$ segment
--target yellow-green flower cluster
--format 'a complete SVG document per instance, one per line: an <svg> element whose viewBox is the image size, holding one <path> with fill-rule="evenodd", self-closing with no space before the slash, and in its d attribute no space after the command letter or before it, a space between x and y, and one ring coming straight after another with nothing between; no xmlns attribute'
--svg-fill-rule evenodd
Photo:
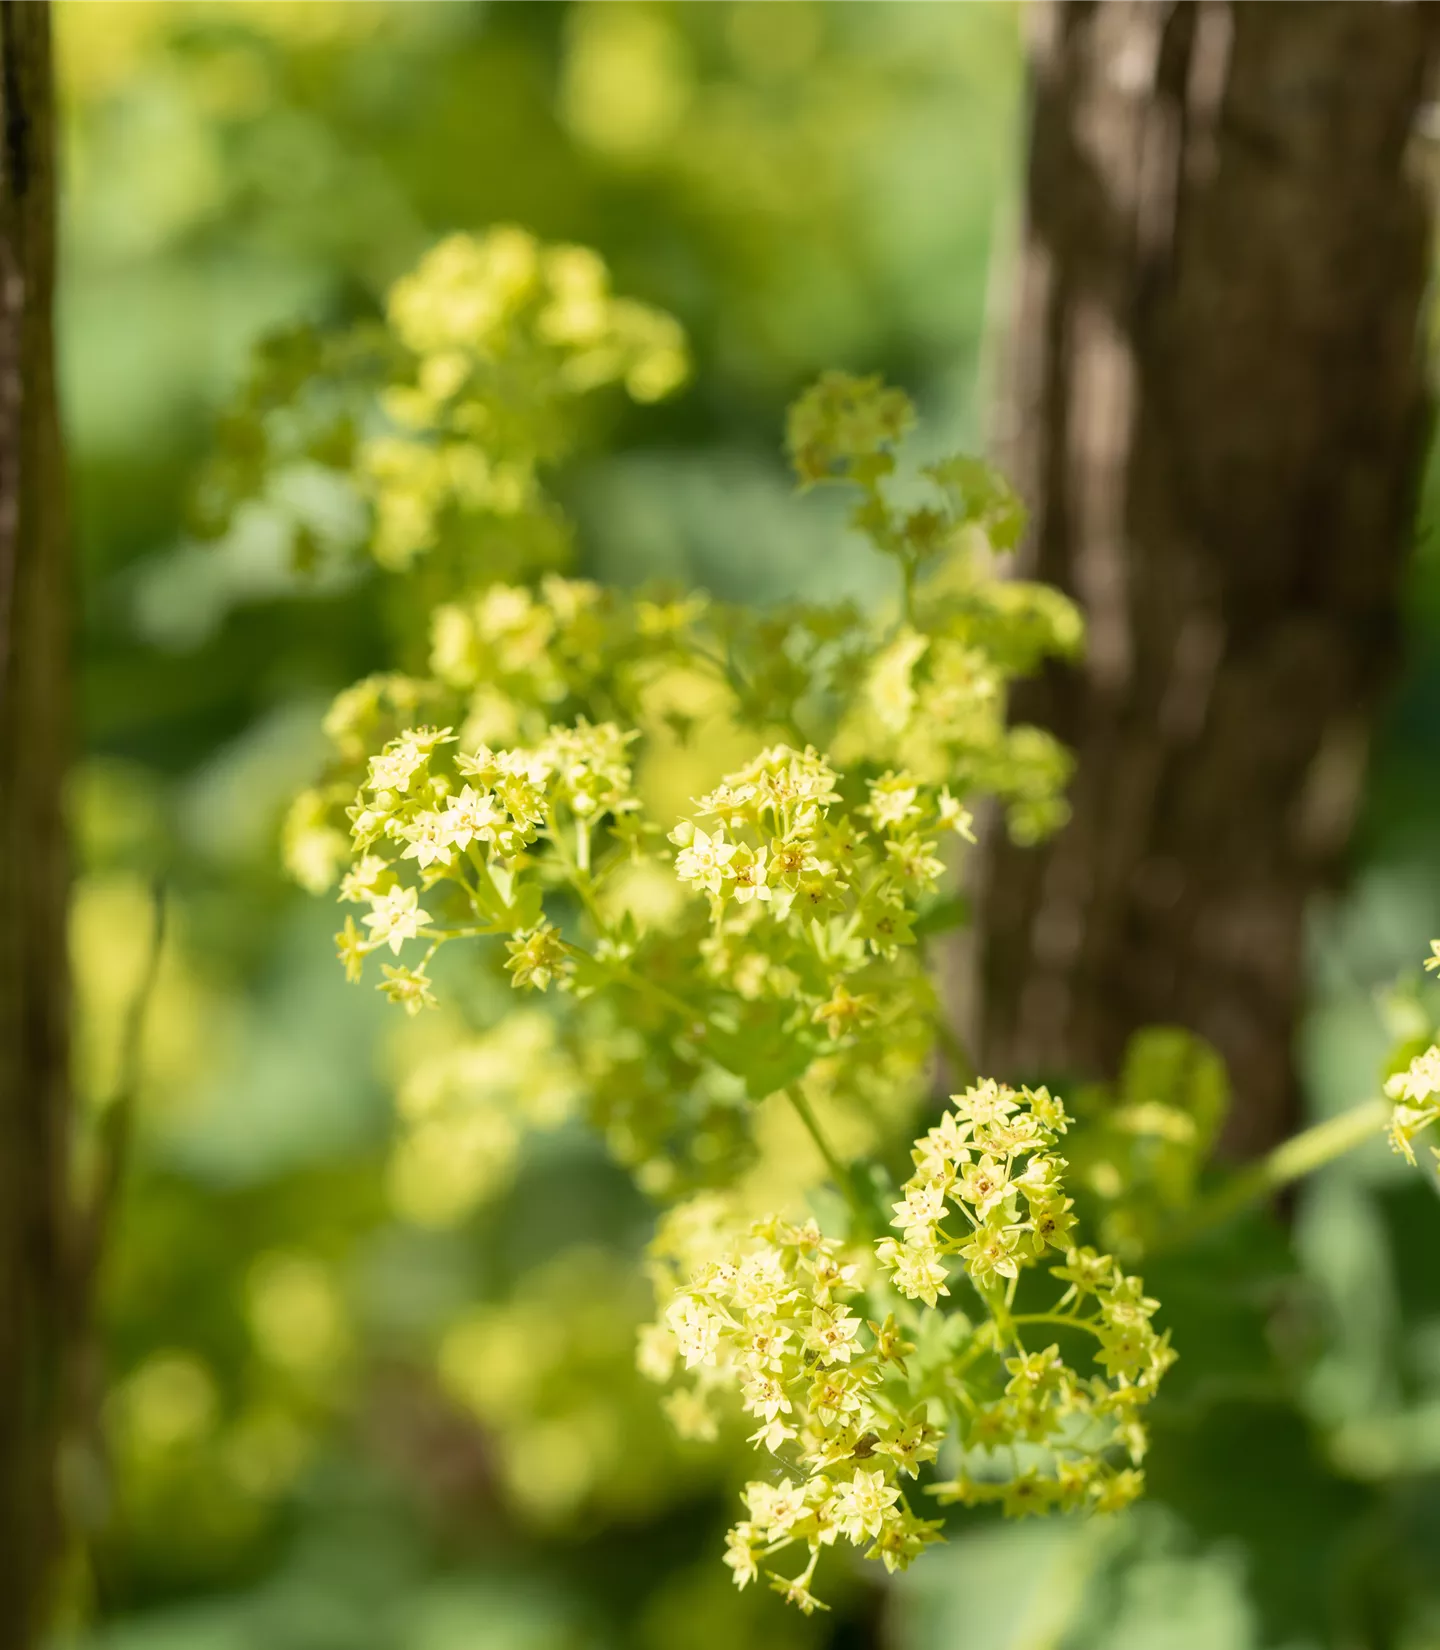
<svg viewBox="0 0 1440 1650"><path fill-rule="evenodd" d="M955 455L890 488L915 408L881 381L829 372L791 409L788 443L802 486L836 482L856 490L849 522L898 572L893 605L798 604L757 613L684 591L613 592L571 577L570 531L540 481L572 442L577 399L610 382L642 402L667 394L684 376L684 342L670 318L613 296L597 256L503 229L445 240L392 290L385 328L326 347L303 335L272 345L237 428L221 493L263 498L267 473L292 460L327 465L373 504L372 556L423 585L406 651L428 675L378 674L339 695L326 722L335 760L286 821L285 855L299 880L362 908L338 939L351 978L376 954L384 992L412 1014L436 1001L429 962L452 939L487 939L494 975L555 997L421 1068L404 1088L391 1194L413 1220L456 1221L509 1175L522 1131L579 1111L657 1200L722 1188L671 1207L652 1256L663 1319L643 1333L640 1366L661 1382L686 1369L664 1406L682 1436L713 1438L727 1393L780 1467L748 1485L726 1559L742 1589L763 1572L808 1614L819 1555L842 1538L897 1569L940 1535L907 1501L905 1486L944 1451L939 1501L998 1502L1006 1513L1119 1509L1142 1491L1143 1412L1173 1357L1142 1284L1120 1265L1192 1201L1225 1105L1224 1072L1194 1038L1166 1029L1135 1040L1116 1093L1080 1095L1073 1173L1058 1148L1072 1121L1049 1091L978 1082L919 1140L886 1237L883 1159L928 1091L945 1026L921 942L964 914L941 890L977 802L994 798L1016 840L1033 841L1064 822L1069 757L1048 732L1009 722L1011 684L1081 644L1078 613L1059 592L995 574L1025 527L1020 501L987 464ZM513 1491L558 1514L624 1485L638 1433L586 1390L557 1392L585 1351L552 1335L570 1308L558 1274L534 1284L536 1306L476 1312L440 1350L446 1384L500 1435ZM676 818L656 803L656 770L701 720L756 753ZM1440 1048L1429 1048L1389 1081L1398 1151L1440 1118ZM827 1176L848 1208L845 1242L790 1218L738 1221L737 1209L796 1208ZM1068 1183L1099 1200L1102 1253L1081 1243ZM793 1546L807 1557L777 1576L770 1561Z"/></svg>
<svg viewBox="0 0 1440 1650"><path fill-rule="evenodd" d="M703 1001L708 1026L701 1047L707 1056L740 1078L755 1101L796 1084L813 1101L895 1120L913 1100L934 1044L938 1008L916 944L916 922L936 908L937 886L947 871L943 841L969 835L970 813L948 792L891 772L870 779L837 771L813 750L776 745L725 778L670 833L677 879L702 899L709 919L696 947L691 991Z"/></svg>
<svg viewBox="0 0 1440 1650"><path fill-rule="evenodd" d="M861 379L836 371L826 372L789 412L787 437L792 463L803 486L841 479L867 488L894 470L894 450L915 422L915 410L905 393L884 385L878 375Z"/></svg>
<svg viewBox="0 0 1440 1650"><path fill-rule="evenodd" d="M568 989L564 1035L589 1115L649 1190L663 1196L732 1179L752 1148L753 1104L781 1092L859 1151L878 1146L920 1097L935 1042L938 1006L917 945L917 926L935 922L949 839L970 837L968 797L992 789L1053 822L1065 766L1045 736L1005 726L1004 692L1011 675L1062 643L1061 626L1034 623L1037 607L982 594L994 580L969 574L951 591L910 576L974 557L968 541L1002 519L977 470L971 478L986 508L977 513L950 476L946 518L903 526L928 546L906 573L906 619L878 624L844 607L761 617L691 599L627 599L543 572L534 583L464 586L431 614L431 682L387 677L355 689L330 717L338 755L360 790L349 809L351 862L341 894L370 908L340 939L352 971L368 952L428 944L418 968L384 962L384 989L413 1012L433 999L426 966L437 945L461 936L502 936L505 971L517 987ZM630 769L646 682L673 668L707 674L731 695L736 720L797 730L798 705L828 706L814 725L845 760L825 756L803 738L770 747L719 783L671 833L672 857L637 801ZM879 480L894 466L889 444L912 417L904 398L866 382L832 379L820 388L816 442L850 451L872 507L861 524L885 551ZM645 866L688 891L662 923L637 919L624 901L625 873ZM338 772L295 832L318 870L333 859ZM709 1427L704 1381L668 1400L675 1422L692 1433ZM435 724L395 728L392 718L408 701ZM886 759L909 740L925 771ZM628 719L590 724L583 713L601 706ZM1036 759L1018 756L1032 733Z"/></svg>
<svg viewBox="0 0 1440 1650"><path fill-rule="evenodd" d="M816 933L817 949L836 958L857 937L875 954L891 958L908 939L920 897L933 891L947 868L936 852L941 830L970 837L971 815L946 789L933 797L908 775L889 773L867 784L868 799L850 815L839 811L839 775L810 747L802 753L776 745L697 803L695 819L682 821L669 835L680 848L675 867L679 880L710 895L713 918L722 926L728 911L754 904L768 907L771 918L782 921L796 912L802 921L829 927L833 946ZM696 821L715 821L708 830Z"/></svg>
<svg viewBox="0 0 1440 1650"><path fill-rule="evenodd" d="M353 845L346 813L371 754L415 728L439 702L435 684L398 673L380 673L363 679L337 695L323 721L323 730L335 754L335 770L324 783L299 793L288 812L282 832L282 850L287 868L300 884L317 895L333 887L352 860Z"/></svg>
<svg viewBox="0 0 1440 1650"><path fill-rule="evenodd" d="M429 961L451 939L495 935L506 939L504 968L515 985L545 990L554 982L592 997L600 987L623 985L631 1018L660 1015L656 1039L673 1051L655 1073L603 1054L620 1031L599 1004L589 1010L582 1063L607 1130L634 1131L615 1111L618 1076L641 1098L658 1082L669 1091L645 1132L653 1141L689 1088L711 1132L736 1113L704 1075L717 1067L755 1100L797 1081L828 1105L852 1103L878 1117L894 1109L871 1081L880 1077L913 1093L933 1044L934 992L914 957L914 927L946 866L938 854L942 837L968 834L969 814L952 796L893 773L849 784L856 802L843 808L840 776L813 752L774 746L696 805L702 823L677 826L679 882L705 897L670 927L642 932L612 896L626 866L665 862L650 841L633 789L630 754L635 733L582 722L518 750L466 749L450 727L409 728L371 757L349 810L351 862L340 897L368 908L337 937L352 978L373 952L382 955L382 990L414 1014L434 1000ZM426 947L417 965L398 960L413 941ZM568 914L545 910L551 892L565 894Z"/></svg>
<svg viewBox="0 0 1440 1650"><path fill-rule="evenodd" d="M327 781L298 795L285 824L283 847L288 869L305 886L318 894L335 883L353 851L346 813L357 785L367 781L372 757L425 730L416 723L444 722L462 750L485 746L510 749L542 743L553 725L598 704L634 720L650 677L685 661L684 631L703 609L703 603L686 603L677 611L645 599L621 600L590 582L546 574L534 587L493 582L434 609L430 616L430 678L388 674L368 677L337 696L323 724L335 755Z"/></svg>
<svg viewBox="0 0 1440 1650"><path fill-rule="evenodd" d="M535 586L492 582L436 607L430 617L430 666L438 688L454 706L463 741L512 744L539 737L549 723L572 710L581 714L600 703L638 720L648 685L668 669L696 666L689 634L708 606L701 596L680 603L618 595L590 582L546 573Z"/></svg>
<svg viewBox="0 0 1440 1650"><path fill-rule="evenodd" d="M438 681L467 696L465 732L470 738L510 743L531 733L525 712L532 707L558 707L568 698L582 696L599 674L603 655L614 648L617 627L610 615L611 603L594 583L545 575L537 588L495 582L466 598L437 606L431 617L431 668Z"/></svg>
<svg viewBox="0 0 1440 1650"><path fill-rule="evenodd" d="M532 562L532 584L461 579L430 616L430 680L377 676L340 696L327 722L338 756L330 779L298 799L286 828L286 854L300 879L318 889L348 865L341 896L370 903L360 927L348 923L340 945L351 974L370 951L472 933L509 935L508 968L516 983L544 988L570 979L580 958L573 936L544 915L539 894L568 879L595 941L585 988L654 973L656 942L640 947L600 886L616 865L596 863L583 798L559 834L537 798L531 767L565 716L593 740L590 715L631 741L658 724L644 706L650 686L668 671L704 674L731 696L735 719L793 723L799 702L832 706L816 723L843 761L803 742L775 747L729 778L674 830L680 882L707 895L714 919L703 945L686 915L673 930L684 957L703 959L705 979L668 999L681 1022L713 1021L703 1052L759 1097L805 1075L834 1093L858 1093L861 1061L835 1058L865 1041L894 1048L896 1027L933 1020L933 995L914 961L901 960L946 868L940 842L970 829L965 797L990 791L1009 797L1012 829L1031 834L1059 821L1065 764L1047 735L1005 727L1004 687L1015 670L1068 643L1057 628L1030 636L1018 611L999 621L994 579L967 575L960 610L905 590L914 621L876 626L847 608L800 610L781 620L713 608L703 598L625 599L547 572ZM830 467L878 494L879 478L894 466L890 444L914 417L903 395L833 374L796 408L797 427L814 426L796 454L802 475L815 471L800 449L854 455ZM491 264L450 252L438 279L449 328L489 325L509 300L459 297ZM966 559L959 539L1001 519L983 466L947 506L952 558ZM614 844L629 862L656 864L654 827L630 799L612 814ZM418 967L385 961L384 989L412 1013L431 1002L430 948ZM401 283L395 309L407 348L439 347L414 314L415 290ZM506 767L505 785L475 785L449 743ZM881 1007L866 962L878 959L904 987ZM466 897L437 912L425 900L448 878ZM495 265L501 294L523 261L511 246ZM884 759L908 740L923 765L916 771ZM548 841L538 880L525 874L539 838ZM955 670L937 668L947 648L965 655ZM883 737L862 727L878 703Z"/></svg>
<svg viewBox="0 0 1440 1650"><path fill-rule="evenodd" d="M1068 754L1048 732L1028 725L1007 726L1006 709L1010 673L997 669L993 653L971 641L968 615L939 612L940 598L923 591L916 600L924 630L904 626L871 657L830 746L834 757L848 765L860 761L901 768L932 784L947 783L964 794L992 795L1004 799L1009 830L1017 840L1032 842L1052 833L1066 818L1062 794L1071 766ZM1039 587L991 584L1013 593L1017 608L1035 591L1040 606L1051 593ZM1068 610L1055 625L1050 652L1067 651L1058 639L1067 635Z"/></svg>
<svg viewBox="0 0 1440 1650"><path fill-rule="evenodd" d="M538 746L521 751L457 750L451 728L415 728L388 742L369 762L366 777L349 811L354 861L341 884L341 899L368 906L362 934L351 918L337 940L348 974L358 978L365 956L384 947L397 956L409 940L430 942L418 969L385 965L383 989L413 1013L433 1000L425 968L440 945L455 937L509 933L515 982L544 988L569 967L563 945L542 915L540 886L521 874L527 851L543 835L571 875L588 871L592 827L633 810L627 736L612 724L582 725L554 729ZM420 903L422 896L437 908L433 913Z"/></svg>
<svg viewBox="0 0 1440 1650"><path fill-rule="evenodd" d="M1392 1074L1385 1083L1385 1094L1394 1104L1390 1119L1388 1133L1392 1149L1414 1166L1415 1160L1414 1143L1418 1136L1440 1120L1440 1045L1433 1044L1412 1058L1405 1068ZM1440 941L1431 941L1431 957L1423 963L1427 972L1440 971ZM1432 1147L1432 1153L1440 1170L1440 1148Z"/></svg>
<svg viewBox="0 0 1440 1650"><path fill-rule="evenodd" d="M907 1501L905 1484L948 1449L946 1497L1002 1500L1009 1511L1118 1505L1139 1489L1140 1410L1169 1358L1139 1283L1074 1241L1057 1142L1065 1113L1048 1095L981 1085L920 1143L891 1238L873 1243L886 1215L865 1158L910 1135L943 1027L921 942L964 911L941 891L978 800L997 798L1016 837L1035 838L1062 822L1068 759L1049 734L1008 722L1010 684L1080 641L1076 612L1057 592L995 576L994 557L1017 544L1024 511L993 470L967 458L945 459L890 496L913 406L879 381L829 373L793 408L789 442L802 485L838 481L858 490L850 521L899 572L892 606L798 605L757 613L688 591L612 592L573 577L569 527L542 488L544 474L573 442L578 399L606 382L654 400L684 376L683 340L670 319L611 295L600 259L505 229L446 240L392 290L385 325L329 345L304 335L271 348L230 454L229 496L266 497L270 473L295 460L327 466L372 505L371 555L417 587L405 655L425 673L375 675L339 696L326 722L335 760L286 822L285 854L300 880L358 907L338 941L352 978L373 955L386 993L413 1015L436 1000L429 963L453 939L482 939L492 976L554 996L420 1065L403 1087L390 1193L411 1220L458 1221L509 1177L523 1130L580 1112L658 1199L720 1186L667 1218L656 1265L664 1316L641 1343L647 1373L690 1372L664 1404L682 1435L713 1436L728 1391L782 1468L749 1486L727 1560L742 1587L791 1546L806 1553L775 1585L808 1613L818 1555L843 1538L897 1569L940 1535ZM447 1334L438 1359L448 1388L495 1430L514 1494L544 1517L625 1497L639 1424L584 1362L592 1327L571 1345L553 1326L577 1316L562 1266L508 1308L481 1308ZM656 760L688 736L696 682L715 730L758 751L680 819L654 805ZM851 1206L848 1244L787 1218L737 1226L734 1212L802 1197L827 1175ZM776 1110L810 1132L813 1154L776 1146ZM766 1154L805 1157L768 1197ZM1032 1302L1048 1255L1066 1288Z"/></svg>
<svg viewBox="0 0 1440 1650"><path fill-rule="evenodd" d="M877 1253L903 1296L934 1309L959 1269L990 1314L967 1354L973 1366L959 1411L959 1442L968 1453L966 1470L936 1492L946 1499L1001 1500L1010 1513L1089 1506L1108 1511L1139 1494L1146 1438L1138 1417L1175 1355L1150 1322L1158 1306L1112 1257L1073 1246L1074 1206L1064 1189L1065 1161L1053 1149L1069 1124L1062 1103L1043 1089L1015 1091L988 1079L953 1098L953 1107L914 1147L915 1173L905 1185L892 1222L903 1236L881 1240ZM1048 1255L1063 1261L1045 1269L1065 1287L1037 1294L1035 1273ZM1056 1335L1063 1331L1066 1349L1088 1350L1091 1370L1084 1374L1065 1361ZM1000 1389L988 1398L976 1397L987 1374ZM1118 1451L1131 1465L1117 1469L1109 1458Z"/></svg>
<svg viewBox="0 0 1440 1650"><path fill-rule="evenodd" d="M369 516L368 549L381 566L401 572L423 560L446 578L525 578L568 563L569 527L542 487L542 474L572 447L577 403L603 386L620 385L637 402L658 401L682 383L689 368L682 329L670 315L612 293L603 259L584 247L542 244L522 228L499 226L479 235L455 234L436 245L390 291L384 325L364 323L329 337L299 326L264 342L239 403L222 424L220 448L198 491L195 528L213 536L225 532L242 509L260 509L290 534L297 569L310 569L328 552L349 548L355 529L318 528L286 503L286 475L318 469L336 478L357 506L339 515Z"/></svg>
<svg viewBox="0 0 1440 1650"><path fill-rule="evenodd" d="M813 1221L800 1225L773 1218L755 1225L747 1240L703 1266L668 1303L662 1324L642 1342L642 1368L663 1379L677 1361L700 1381L678 1395L686 1413L721 1386L738 1390L743 1410L757 1425L751 1439L791 1465L797 1476L746 1485L748 1515L728 1535L726 1560L741 1588L766 1571L777 1590L808 1613L821 1605L810 1588L821 1551L843 1537L893 1569L903 1568L938 1536L938 1525L913 1513L900 1482L934 1457L942 1435L930 1425L925 1405L906 1403L904 1355L910 1350L892 1320L874 1323L856 1312L865 1258L824 1237ZM797 1543L807 1550L800 1574L786 1577L768 1569L768 1559Z"/></svg>
<svg viewBox="0 0 1440 1650"><path fill-rule="evenodd" d="M993 559L1017 546L1026 516L1016 495L993 469L978 460L954 455L919 472L932 494L925 503L898 505L887 496L884 483L896 468L895 446L914 422L914 406L879 380L829 372L791 408L789 430L791 454L802 483L839 482L859 489L850 522L882 554L898 563L902 582L902 622L860 657L842 650L841 675L859 685L847 694L829 747L833 758L846 766L858 761L908 769L922 780L1005 799L1010 830L1017 840L1034 841L1053 831L1066 817L1061 793L1071 768L1068 755L1051 735L1035 727L1006 725L1007 683L1033 670L1046 655L1074 655L1083 639L1079 614L1059 592L1040 584L996 578Z"/></svg>
<svg viewBox="0 0 1440 1650"><path fill-rule="evenodd" d="M1385 1086L1386 1095L1395 1102L1389 1126L1389 1136L1393 1149L1413 1165L1416 1161L1413 1142L1421 1133L1440 1120L1440 1046L1433 1046L1412 1060L1405 1070L1390 1077ZM1440 1164L1440 1147L1431 1149Z"/></svg>
<svg viewBox="0 0 1440 1650"><path fill-rule="evenodd" d="M811 1587L820 1551L842 1536L898 1569L940 1536L940 1526L912 1511L901 1484L946 1449L953 1472L926 1490L941 1502L996 1502L1012 1517L1053 1510L1116 1511L1141 1493L1146 1436L1140 1417L1174 1355L1151 1323L1158 1304L1112 1257L1073 1244L1074 1215L1054 1146L1068 1124L1062 1104L1043 1089L1014 1091L988 1080L969 1089L914 1146L915 1171L893 1213L902 1238L882 1238L871 1251L825 1238L815 1224L768 1218L737 1243L731 1210L717 1198L698 1199L676 1211L657 1234L654 1270L663 1318L641 1335L640 1366L657 1381L672 1381L679 1365L694 1378L671 1393L672 1419L691 1432L713 1426L716 1396L733 1390L755 1425L750 1441L779 1458L787 1476L746 1486L748 1517L730 1532L726 1561L743 1588L780 1549L802 1542L809 1556L799 1576L774 1576L775 1587L808 1612L818 1604ZM940 1305L963 1277L966 1301ZM957 1211L966 1229L952 1236L944 1222Z"/></svg>
<svg viewBox="0 0 1440 1650"><path fill-rule="evenodd" d="M405 351L404 366L382 397L395 431L364 443L357 462L375 507L374 555L385 566L402 568L432 549L452 518L525 524L536 559L552 565L563 553L565 532L539 491L538 466L557 457L568 439L565 403L604 384L622 382L635 400L656 401L678 386L687 371L683 338L677 324L663 313L612 295L604 262L588 249L570 246L543 247L524 230L503 226L483 236L455 235L441 242L391 290L388 313L390 331Z"/></svg>
<svg viewBox="0 0 1440 1650"><path fill-rule="evenodd" d="M326 722L335 760L286 822L285 855L300 880L360 908L337 939L352 979L375 957L384 992L413 1015L436 1001L430 961L451 940L489 940L481 961L520 990L556 991L513 1048L503 1023L406 1085L391 1190L401 1211L420 1221L455 1221L507 1178L522 1128L547 1122L546 1095L588 1118L649 1194L667 1200L722 1186L734 1207L769 1208L830 1178L852 1204L859 1251L777 1218L751 1232L719 1217L663 1282L668 1318L645 1338L645 1367L660 1376L682 1355L692 1377L665 1401L682 1434L711 1434L720 1389L736 1388L762 1442L788 1461L785 1483L752 1483L729 1559L742 1586L781 1548L801 1543L809 1561L778 1586L808 1611L817 1554L841 1536L898 1568L939 1533L909 1508L901 1483L935 1455L942 1421L970 1458L994 1440L1011 1448L1015 1509L1031 1484L1092 1473L1064 1504L1114 1504L1129 1483L1110 1460L1166 1354L1143 1338L1151 1373L1124 1363L1121 1318L1154 1309L1118 1275L1091 1288L1098 1318L1061 1304L1055 1322L1105 1339L1106 1374L1036 1373L1025 1401L1017 1273L1066 1239L1072 1214L1050 1146L1064 1119L1058 1104L1027 1094L1021 1122L952 1123L951 1186L998 1177L998 1200L955 1198L975 1229L953 1240L939 1225L948 1187L907 1187L903 1239L871 1247L885 1215L860 1161L910 1135L944 1025L921 941L961 920L963 902L943 891L978 800L999 799L1015 836L1032 839L1062 822L1068 759L1048 733L1008 723L1010 683L1079 642L1076 612L1057 592L995 577L994 556L1015 546L1024 515L1010 490L982 463L953 457L921 473L927 501L897 504L885 489L915 410L899 390L830 373L793 409L790 442L801 484L838 480L859 489L851 523L899 568L895 604L863 612L846 603L750 611L686 591L613 592L572 577L568 529L540 482L571 441L576 399L607 382L644 401L669 392L684 374L683 346L673 321L612 296L595 255L503 230L445 241L393 290L383 332L315 358L280 359L253 405L276 439L318 397L296 380L336 368L325 392L344 414L306 456L340 469L373 506L372 554L423 588L406 653L428 673L375 675L339 696ZM756 751L680 818L655 803L658 760L688 738L701 700L709 726ZM524 1403L488 1409L479 1327L445 1365L477 1407L525 1433ZM938 1303L963 1268L983 1308L980 1325ZM777 1147L776 1107L798 1140L803 1124L814 1151ZM789 1164L776 1195L759 1196L768 1154Z"/></svg>

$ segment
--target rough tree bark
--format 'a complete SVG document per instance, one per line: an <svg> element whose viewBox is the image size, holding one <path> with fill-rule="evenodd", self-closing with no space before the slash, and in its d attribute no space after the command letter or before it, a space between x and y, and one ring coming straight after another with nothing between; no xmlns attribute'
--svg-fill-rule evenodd
<svg viewBox="0 0 1440 1650"><path fill-rule="evenodd" d="M1016 713L1052 726L1078 754L1071 825L1040 853L991 839L982 877L977 1044L986 1069L1112 1073L1129 1032L1144 1023L1180 1023L1212 1040L1229 1062L1237 1097L1228 1148L1256 1152L1287 1132L1297 1112L1293 1046L1301 980L1303 911L1312 893L1335 876L1351 827L1369 729L1396 656L1398 594L1429 416L1418 325L1431 254L1426 199L1412 165L1411 142L1433 64L1440 9L1417 4L1080 1L1034 6L1028 208L998 449L1035 511L1026 569L1077 597L1089 613L1089 659L1030 686Z"/></svg>
<svg viewBox="0 0 1440 1650"><path fill-rule="evenodd" d="M68 1312L73 1293L68 1247L68 985L65 946L67 863L61 793L68 745L69 583L62 452L56 406L52 315L55 245L55 150L49 7L38 0L0 0L0 1650L19 1650L38 1641L58 1544L56 1469L64 1396Z"/></svg>

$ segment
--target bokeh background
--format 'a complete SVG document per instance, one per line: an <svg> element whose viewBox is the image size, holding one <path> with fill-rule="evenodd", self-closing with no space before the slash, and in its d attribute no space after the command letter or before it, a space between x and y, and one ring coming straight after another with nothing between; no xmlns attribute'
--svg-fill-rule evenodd
<svg viewBox="0 0 1440 1650"><path fill-rule="evenodd" d="M908 1650L1252 1650L1337 1645L1440 1647L1440 1282L1435 1194L1378 1149L1325 1173L1299 1200L1292 1245L1262 1222L1175 1274L1165 1298L1190 1374L1157 1409L1156 1499L1113 1526L968 1527L884 1595L860 1576L836 1617L804 1623L768 1595L735 1594L717 1556L737 1454L679 1445L633 1365L633 1327L645 1314L643 1202L578 1130L455 1142L444 1185L396 1151L396 1098L447 1029L400 1023L376 994L347 988L333 958L334 911L282 878L276 838L285 803L316 767L328 697L387 658L386 584L357 570L295 574L285 519L250 511L217 543L188 528L194 483L256 339L286 322L341 322L376 312L389 283L439 234L508 221L601 250L620 289L678 314L694 343L693 387L660 409L611 409L561 483L590 575L623 583L662 573L752 601L865 587L865 569L793 495L779 449L786 401L824 366L883 371L916 396L935 445L984 444L997 304L1014 236L1022 162L1022 21L1014 5L890 1L668 4L60 0L57 19L66 158L61 349L83 574L83 758L73 784L81 869L74 913L82 1095L98 1112L115 1095L124 1012L145 963L152 879L165 878L171 922L145 1040L139 1134L108 1271L93 1437L67 1466L88 1539L73 1568L68 1642L114 1650L670 1650L886 1643ZM1315 915L1304 1075L1317 1114L1366 1095L1414 1000L1407 978L1440 922L1440 569L1424 508L1409 580L1405 668L1377 752L1351 878Z"/></svg>

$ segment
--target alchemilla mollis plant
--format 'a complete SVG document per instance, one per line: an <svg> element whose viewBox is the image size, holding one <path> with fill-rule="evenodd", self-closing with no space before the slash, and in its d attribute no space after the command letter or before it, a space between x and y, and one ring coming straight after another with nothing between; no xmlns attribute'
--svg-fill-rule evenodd
<svg viewBox="0 0 1440 1650"><path fill-rule="evenodd" d="M1392 1107L1373 1102L1314 1130L1205 1200L1199 1181L1224 1108L1224 1073L1196 1040L1164 1028L1138 1037L1116 1094L1087 1092L1073 1112L1046 1088L1015 1087L971 1071L932 972L934 941L964 918L955 878L982 806L1024 844L1063 826L1069 757L1049 734L1008 719L1010 684L1083 645L1080 615L1057 591L1004 574L1025 522L1020 500L985 463L958 455L911 471L902 460L916 414L905 394L876 380L828 372L792 406L787 446L800 486L847 489L850 525L892 569L892 598L880 607L800 602L755 611L679 588L608 589L575 575L571 528L545 486L597 395L616 385L638 402L663 399L687 376L684 337L669 316L614 295L597 256L507 228L445 240L393 288L384 324L325 339L298 332L264 353L202 500L216 523L260 499L276 506L287 470L324 470L364 507L366 549L394 578L401 667L343 691L327 716L331 764L289 813L284 852L298 880L343 902L340 963L413 1016L487 978L527 1000L481 1036L418 1067L402 1086L392 1185L399 1208L433 1220L461 1215L507 1172L522 1130L585 1118L657 1206L650 1265L658 1307L637 1354L682 1435L703 1440L742 1414L755 1464L723 1556L741 1588L762 1578L809 1613L826 1550L845 1544L897 1570L941 1538L945 1503L996 1503L1005 1515L1117 1511L1143 1493L1147 1406L1176 1355L1134 1265L1161 1230L1184 1232L1330 1158L1389 1120L1399 1150L1440 1115L1440 1052L1431 1047L1391 1082ZM750 749L680 810L663 802L666 760L707 726ZM341 553L299 514L292 535L301 562ZM813 1150L775 1152L776 1109L797 1118ZM930 1097L944 1075L958 1090L943 1108Z"/></svg>

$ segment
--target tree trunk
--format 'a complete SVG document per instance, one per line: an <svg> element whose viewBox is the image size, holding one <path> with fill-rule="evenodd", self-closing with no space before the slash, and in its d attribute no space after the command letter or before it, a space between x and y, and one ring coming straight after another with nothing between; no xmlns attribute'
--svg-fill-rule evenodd
<svg viewBox="0 0 1440 1650"><path fill-rule="evenodd" d="M1418 324L1431 254L1427 208L1410 145L1428 83L1440 12L1416 3L1078 2L1035 6L1028 205L999 454L1035 510L1026 569L1081 601L1091 627L1087 660L1026 687L1015 713L1054 728L1078 755L1071 824L1040 852L989 839L981 882L978 1046L986 1070L1112 1074L1130 1032L1150 1023L1182 1024L1209 1039L1228 1061L1237 1098L1226 1145L1236 1155L1256 1153L1289 1131L1297 1111L1293 1048L1302 982L1302 923L1309 896L1335 877L1350 832L1371 724L1397 655L1399 589L1429 419Z"/></svg>
<svg viewBox="0 0 1440 1650"><path fill-rule="evenodd" d="M0 1650L19 1650L38 1641L52 1583L59 1528L56 1470L64 1397L69 1307L74 1292L68 1240L68 986L66 952L67 862L62 794L69 736L69 567L62 450L57 416L52 320L55 244L55 140L48 5L35 0L0 0L0 482Z"/></svg>

